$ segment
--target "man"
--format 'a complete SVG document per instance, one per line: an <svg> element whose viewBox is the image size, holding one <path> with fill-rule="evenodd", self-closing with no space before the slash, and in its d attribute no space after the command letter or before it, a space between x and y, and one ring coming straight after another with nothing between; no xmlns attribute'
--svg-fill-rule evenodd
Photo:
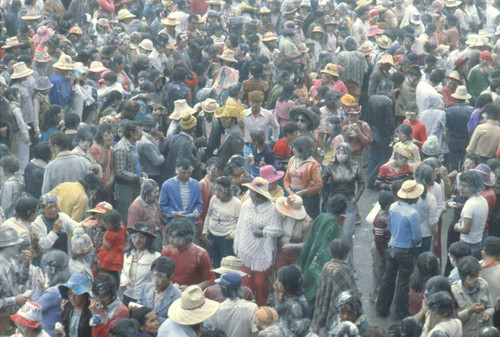
<svg viewBox="0 0 500 337"><path fill-rule="evenodd" d="M166 158L162 154L165 150L166 147L165 136L161 131L158 131L158 124L154 115L146 115L142 118L141 123L144 131L142 138L137 143L137 151L142 169L147 174L149 178L154 180L161 186L161 170ZM156 140L157 138L159 141L157 144Z"/></svg>
<svg viewBox="0 0 500 337"><path fill-rule="evenodd" d="M144 179L148 178L147 174L142 172L142 168L139 160L139 156L136 149L136 143L142 138L143 134L142 125L134 121L129 121L125 126L122 139L117 144L114 149L115 188L115 193L118 205L117 209L120 213L122 222L127 224L128 209L131 204L139 194L141 185Z"/></svg>
<svg viewBox="0 0 500 337"><path fill-rule="evenodd" d="M226 336L233 337L252 337L258 330L256 325L252 318L258 308L256 304L240 297L240 289L242 280L242 276L238 273L233 271L227 271L217 281L222 290L222 294L226 297L226 300L220 304L219 309L215 314L205 322L205 325L224 332Z"/></svg>
<svg viewBox="0 0 500 337"><path fill-rule="evenodd" d="M200 215L203 203L201 195L200 185L195 179L191 178L193 168L190 162L185 158L179 158L175 164L177 175L164 182L161 189L159 204L164 215L164 220L167 225L175 218L184 218L189 217L190 222L194 224L195 219Z"/></svg>
<svg viewBox="0 0 500 337"><path fill-rule="evenodd" d="M394 60L392 55L386 53L377 63L378 69L373 72L369 77L368 94L370 96L376 94L377 89L379 84L385 79L389 79L389 71L394 65Z"/></svg>
<svg viewBox="0 0 500 337"><path fill-rule="evenodd" d="M345 50L340 52L337 57L337 64L344 67L345 71L340 74L340 80L343 81L346 86L349 93L350 94L355 97L357 103L358 102L361 94L361 86L363 83L363 78L368 69L367 62L363 54L356 49L357 45L352 37L348 37L344 44Z"/></svg>
<svg viewBox="0 0 500 337"><path fill-rule="evenodd" d="M195 337L201 334L203 322L215 314L219 307L219 303L208 299L205 299L201 288L197 286L190 286L182 293L181 298L177 299L170 307L168 311L169 318L161 325L158 331L158 337Z"/></svg>
<svg viewBox="0 0 500 337"><path fill-rule="evenodd" d="M59 60L51 67L56 68L50 78L50 82L54 85L53 86L50 92L50 99L51 103L61 105L63 108L71 104L72 98L72 92L70 79L72 79L72 71L76 69L76 67L69 55L62 54L59 58Z"/></svg>
<svg viewBox="0 0 500 337"><path fill-rule="evenodd" d="M217 147L215 146L220 145L220 134L222 128L218 119L214 118L215 111L219 108L219 104L213 98L208 98L195 106L195 110L202 111L198 114L197 121L197 129L201 129L204 137L205 137L203 145L207 147L204 154L204 161L212 156L212 151Z"/></svg>
<svg viewBox="0 0 500 337"><path fill-rule="evenodd" d="M294 67L294 71L298 66L302 55L299 51L297 46L293 40L293 38L297 32L295 24L293 21L286 21L283 28L282 32L282 36L279 41L279 46L280 58L282 62L290 62Z"/></svg>
<svg viewBox="0 0 500 337"><path fill-rule="evenodd" d="M454 105L456 101L452 96L459 85L463 83L458 72L454 70L447 77L446 75L447 83L443 88L442 87L441 93L443 96L444 101L446 105L446 106L450 107Z"/></svg>
<svg viewBox="0 0 500 337"><path fill-rule="evenodd" d="M159 318L160 324L162 324L168 317L168 311L172 303L181 296L181 292L171 281L174 273L175 261L168 257L159 257L152 262L151 269L152 282L146 282L140 291L140 295L138 300L138 304L147 307L152 308ZM128 307L133 307L136 305L133 304Z"/></svg>
<svg viewBox="0 0 500 337"><path fill-rule="evenodd" d="M430 96L436 95L441 96L435 88L442 82L445 76L444 70L440 69L435 69L431 74L428 80L421 81L417 84L416 89L416 103L418 107L418 112L420 113L425 110L429 108L428 102Z"/></svg>
<svg viewBox="0 0 500 337"><path fill-rule="evenodd" d="M175 16L170 15L166 18L161 20L161 23L166 26L166 27L157 34L161 35L165 35L168 39L168 46L173 47L171 48L175 47L175 44L177 35L181 33L176 27L181 23L174 17Z"/></svg>
<svg viewBox="0 0 500 337"><path fill-rule="evenodd" d="M481 253L482 258L481 265L480 277L488 282L490 297L492 300L496 300L500 295L500 284L498 281L500 278L500 238L491 236L484 240L484 244L483 249Z"/></svg>
<svg viewBox="0 0 500 337"><path fill-rule="evenodd" d="M495 157L498 148L500 143L500 124L498 120L500 117L500 108L494 103L485 104L481 114L486 115L486 120L477 126L473 133L466 151L468 153L474 153L481 157L485 163L489 159Z"/></svg>
<svg viewBox="0 0 500 337"><path fill-rule="evenodd" d="M88 166L87 161L69 151L70 145L67 136L60 132L56 132L49 136L49 145L54 155L56 156L54 160L50 162L45 169L43 183L41 193L45 194L64 182L73 182L81 180L88 172Z"/></svg>
<svg viewBox="0 0 500 337"><path fill-rule="evenodd" d="M59 207L61 211L66 214L75 221L79 222L83 220L84 213L88 203L89 198L99 189L100 184L100 180L96 174L91 173L87 175L81 180L77 182L66 182L60 184L50 192L57 197Z"/></svg>
<svg viewBox="0 0 500 337"><path fill-rule="evenodd" d="M480 94L489 87L492 78L493 72L495 69L490 65L491 61L491 55L489 51L485 50L480 53L480 63L473 67L470 71L467 78L467 88L470 93L472 97L471 103L475 103Z"/></svg>
<svg viewBox="0 0 500 337"><path fill-rule="evenodd" d="M242 264L241 260L234 256L227 256L221 259L220 267L211 271L217 274L223 274L227 272L235 272L244 277L248 275L241 271ZM219 284L215 284L210 286L204 290L204 295L206 298L214 300L220 303L224 302L226 300L226 296L222 293L222 288ZM240 298L243 298L249 301L253 301L253 293L248 287L244 286L240 286L239 291Z"/></svg>
<svg viewBox="0 0 500 337"><path fill-rule="evenodd" d="M246 159L252 152L252 141L250 136L253 130L267 130L270 126L273 130L272 137L273 142L279 140L279 125L274 116L270 111L260 107L264 99L264 93L261 91L253 91L248 94L250 108L243 111L245 116L242 122L244 126L244 140L245 144L243 153ZM265 136L266 144L268 141L268 132L265 132ZM246 169L250 172L251 168L248 162Z"/></svg>
<svg viewBox="0 0 500 337"><path fill-rule="evenodd" d="M203 289L214 283L215 278L207 251L192 242L194 235L194 229L188 219L179 217L171 221L167 229L167 233L170 239L170 244L162 250L161 255L169 257L175 261L175 267L173 276L171 282L179 285L179 289L183 291L190 285L196 285Z"/></svg>
<svg viewBox="0 0 500 337"><path fill-rule="evenodd" d="M214 154L220 159L222 167L226 166L230 158L234 155L242 155L244 152L244 140L243 135L237 121L242 117L243 106L240 106L227 104L216 113L216 117L219 118L224 130L223 138L219 148L214 151Z"/></svg>
<svg viewBox="0 0 500 337"><path fill-rule="evenodd" d="M414 253L415 249L421 242L420 216L414 206L424 191L424 186L419 184L413 180L406 180L397 194L399 201L390 207L388 219L388 226L392 236L389 243L386 260L386 267L376 305L376 311L380 316L385 317L389 315L390 308L394 294L396 294L395 305L395 316L398 320L410 315L408 302L409 284L409 279L414 267ZM396 278L397 280L397 288L395 293Z"/></svg>
<svg viewBox="0 0 500 337"><path fill-rule="evenodd" d="M400 92L395 102L395 108L396 124L400 124L404 120L405 114L405 109L406 105L412 102L416 102L416 88L421 78L421 72L419 66L411 66L406 78L401 87Z"/></svg>

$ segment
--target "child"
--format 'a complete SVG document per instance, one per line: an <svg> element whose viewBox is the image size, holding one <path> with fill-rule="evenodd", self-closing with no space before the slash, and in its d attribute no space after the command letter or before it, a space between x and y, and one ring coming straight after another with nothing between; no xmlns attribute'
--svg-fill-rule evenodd
<svg viewBox="0 0 500 337"><path fill-rule="evenodd" d="M283 130L284 136L280 139L276 143L273 148L273 153L274 151L278 164L278 169L281 170L286 171L287 167L288 167L288 163L292 155L291 145L293 141L298 135L298 127L296 123L291 122L284 125Z"/></svg>
<svg viewBox="0 0 500 337"><path fill-rule="evenodd" d="M104 216L104 221L107 232L105 233L102 245L97 251L98 252L97 256L99 260L101 271L108 273L115 278L117 287L120 285L120 271L122 270L124 257L125 240L127 233L125 226L121 223L120 213L116 210L108 210Z"/></svg>
<svg viewBox="0 0 500 337"><path fill-rule="evenodd" d="M265 137L265 131L261 130L253 130L250 135L252 142L252 153L247 157L251 167L251 177L259 177L259 170L261 166L271 165L277 169L278 165L275 158L275 155L270 146L266 144Z"/></svg>
<svg viewBox="0 0 500 337"><path fill-rule="evenodd" d="M94 280L94 275L91 268L92 264L92 258L93 244L88 234L86 234L82 228L76 228L73 232L71 243L71 248L72 254L71 258L69 262L69 269L71 274L81 274L85 276L92 281Z"/></svg>
<svg viewBox="0 0 500 337"><path fill-rule="evenodd" d="M453 268L449 274L448 278L450 285L456 281L459 281L460 279L457 266L460 259L466 256L471 255L471 251L469 246L463 242L455 242L450 245L448 252L448 256L450 263Z"/></svg>

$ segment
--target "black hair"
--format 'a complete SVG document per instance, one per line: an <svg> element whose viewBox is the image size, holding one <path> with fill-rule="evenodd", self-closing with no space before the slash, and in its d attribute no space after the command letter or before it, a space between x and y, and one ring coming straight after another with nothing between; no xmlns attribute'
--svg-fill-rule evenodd
<svg viewBox="0 0 500 337"><path fill-rule="evenodd" d="M79 141L88 141L92 142L92 141L94 137L92 133L91 128L87 126L86 126L79 128L76 135L76 140Z"/></svg>
<svg viewBox="0 0 500 337"><path fill-rule="evenodd" d="M47 131L50 127L54 126L58 127L57 126L54 121L55 116L61 113L62 113L62 107L59 105L55 104L51 104L47 110L46 109L43 123L40 127L42 132L43 131Z"/></svg>
<svg viewBox="0 0 500 337"><path fill-rule="evenodd" d="M351 247L350 243L346 240L342 238L337 238L339 239L334 239L330 244L330 249L331 255L333 259L344 260L346 260L350 252L351 248Z"/></svg>
<svg viewBox="0 0 500 337"><path fill-rule="evenodd" d="M293 146L297 152L299 158L304 160L310 157L313 153L313 149L312 145L311 140L309 137L305 136L300 136L293 141Z"/></svg>
<svg viewBox="0 0 500 337"><path fill-rule="evenodd" d="M116 299L117 294L116 293L116 282L114 277L107 273L101 272L95 279L92 285L92 291L93 295L97 296L101 296L109 299L112 301Z"/></svg>
<svg viewBox="0 0 500 337"><path fill-rule="evenodd" d="M64 119L65 127L68 129L77 129L80 122L80 118L77 114L73 113L67 113L66 115L65 113Z"/></svg>
<svg viewBox="0 0 500 337"><path fill-rule="evenodd" d="M146 315L150 313L150 312L154 312L152 308L146 307L142 307L135 309L132 313L131 318L137 321L138 323L139 328L145 325L146 323Z"/></svg>
<svg viewBox="0 0 500 337"><path fill-rule="evenodd" d="M430 278L434 276L439 275L439 261L437 257L431 252L422 252L417 258L416 262L415 267L412 274L410 275L409 286L417 292L421 292L424 288L426 283Z"/></svg>
<svg viewBox="0 0 500 337"><path fill-rule="evenodd" d="M259 144L265 144L266 140L266 134L264 130L258 129L256 129L251 131L250 136L252 140Z"/></svg>
<svg viewBox="0 0 500 337"><path fill-rule="evenodd" d="M182 82L186 79L187 75L187 71L185 68L181 67L175 67L172 72L172 81L175 82Z"/></svg>
<svg viewBox="0 0 500 337"><path fill-rule="evenodd" d="M452 296L448 292L444 291L440 291L429 295L426 299L426 304L429 309L432 313L436 314L442 317L452 317L454 309L454 302Z"/></svg>
<svg viewBox="0 0 500 337"><path fill-rule="evenodd" d="M102 112L107 108L108 108L110 104L117 100L120 101L124 98L121 92L117 90L113 90L106 95L105 94L105 99L100 109L100 112ZM124 118L126 117L123 112L122 113L121 117ZM124 105L126 101L122 103ZM122 105L119 106L122 107Z"/></svg>
<svg viewBox="0 0 500 337"><path fill-rule="evenodd" d="M411 135L413 131L410 125L406 124L402 124L396 129L396 133L402 132L407 138L411 138Z"/></svg>
<svg viewBox="0 0 500 337"><path fill-rule="evenodd" d="M175 218L167 225L167 235L172 236L180 237L186 240L187 243L192 243L194 236L194 230L193 226L189 220L185 218Z"/></svg>
<svg viewBox="0 0 500 337"><path fill-rule="evenodd" d="M498 120L500 117L500 109L497 105L492 103L489 103L484 106L482 113L485 113L487 119Z"/></svg>
<svg viewBox="0 0 500 337"><path fill-rule="evenodd" d="M385 330L381 327L376 325L372 325L367 328L363 334L363 337L384 337L386 333L385 334Z"/></svg>
<svg viewBox="0 0 500 337"><path fill-rule="evenodd" d="M484 240L483 246L483 250L484 252L487 256L496 257L500 256L500 238L492 236L490 236Z"/></svg>
<svg viewBox="0 0 500 337"><path fill-rule="evenodd" d="M131 133L134 133L136 129L136 128L141 126L141 124L135 121L128 121L125 125L123 132L123 136L128 139L132 137Z"/></svg>
<svg viewBox="0 0 500 337"><path fill-rule="evenodd" d="M430 337L450 337L449 335L446 331L442 330L436 330L432 332L433 333L428 336Z"/></svg>
<svg viewBox="0 0 500 337"><path fill-rule="evenodd" d="M6 172L11 173L13 174L19 170L19 162L17 158L13 155L9 155L2 157L0 160L0 167L2 167Z"/></svg>
<svg viewBox="0 0 500 337"><path fill-rule="evenodd" d="M422 323L416 318L414 316L410 316L403 319L400 326L401 336L402 337L420 337L422 332Z"/></svg>
<svg viewBox="0 0 500 337"><path fill-rule="evenodd" d="M299 130L299 129L297 124L293 122L289 122L283 126L283 135L292 134Z"/></svg>
<svg viewBox="0 0 500 337"><path fill-rule="evenodd" d="M473 276L478 274L481 270L481 266L476 258L472 256L468 256L461 258L458 262L457 266L460 278L463 282L467 275L468 276Z"/></svg>
<svg viewBox="0 0 500 337"><path fill-rule="evenodd" d="M381 81L380 82L377 87L377 94L382 95L388 96L388 97L392 96L394 89L394 82L387 78L386 78Z"/></svg>
<svg viewBox="0 0 500 337"><path fill-rule="evenodd" d="M40 142L33 146L32 152L33 158L40 159L46 162L47 163L49 162L52 156L52 153L50 149L49 144L47 141L43 141L45 142Z"/></svg>
<svg viewBox="0 0 500 337"><path fill-rule="evenodd" d="M105 133L109 131L113 131L113 126L109 123L103 123L98 126L97 131L95 135L95 140L98 144L102 144L104 140L103 138Z"/></svg>
<svg viewBox="0 0 500 337"><path fill-rule="evenodd" d="M117 80L117 74L115 73L116 72L110 71L104 75L103 78L104 81L110 82L114 84Z"/></svg>
<svg viewBox="0 0 500 337"><path fill-rule="evenodd" d="M112 229L116 232L120 230L122 224L121 222L121 218L120 214L117 210L113 209L108 211L104 214L103 218L104 222L111 225Z"/></svg>
<svg viewBox="0 0 500 337"><path fill-rule="evenodd" d="M172 258L164 256L159 256L161 257L156 258L151 265L150 269L151 271L155 271L163 273L168 277L166 278L171 278L174 272L175 266L175 262Z"/></svg>
<svg viewBox="0 0 500 337"><path fill-rule="evenodd" d="M69 138L63 133L59 131L50 135L49 138L51 144L59 147L61 151L68 150L71 146Z"/></svg>
<svg viewBox="0 0 500 337"><path fill-rule="evenodd" d="M420 165L419 165L415 171L415 173L416 181L426 187L429 187L434 185L435 179L434 168L433 168L425 163L424 163ZM425 199L426 190L425 188L422 198Z"/></svg>
<svg viewBox="0 0 500 337"><path fill-rule="evenodd" d="M380 206L382 210L388 211L390 206L394 203L396 199L396 195L391 191L388 191L384 190L379 193L379 196L378 201Z"/></svg>
<svg viewBox="0 0 500 337"><path fill-rule="evenodd" d="M404 108L405 112L413 112L417 113L418 111L418 107L416 103L414 102L409 102L411 103L407 103Z"/></svg>
<svg viewBox="0 0 500 337"><path fill-rule="evenodd" d="M7 89L3 92L5 99L9 101L12 101L18 98L15 96L17 96L19 92L19 89L15 87L11 87Z"/></svg>
<svg viewBox="0 0 500 337"><path fill-rule="evenodd" d="M458 262L462 257L469 256L471 255L471 250L469 245L463 242L458 241L460 242L455 242L451 244L448 250L449 254Z"/></svg>
<svg viewBox="0 0 500 337"><path fill-rule="evenodd" d="M278 280L283 286L287 292L295 296L299 296L303 294L303 290L302 285L303 281L303 277L301 269L296 265L290 265L282 267L278 271Z"/></svg>
<svg viewBox="0 0 500 337"><path fill-rule="evenodd" d="M22 196L17 201L15 206L15 210L16 218L24 220L28 220L32 214L37 212L38 206L38 200L32 197Z"/></svg>
<svg viewBox="0 0 500 337"><path fill-rule="evenodd" d="M87 189L87 188L91 190L98 190L101 185L101 181L98 176L94 173L88 173L83 179L79 181L82 186Z"/></svg>
<svg viewBox="0 0 500 337"><path fill-rule="evenodd" d="M218 177L214 182L215 185L219 185L223 187L224 191L227 195L232 196L231 185L231 180L228 178L224 176L220 176L222 177Z"/></svg>
<svg viewBox="0 0 500 337"><path fill-rule="evenodd" d="M484 189L484 185L481 177L479 173L474 171L466 171L468 172L464 172L459 175L459 181L462 182L466 182L471 194L476 194L480 192Z"/></svg>
<svg viewBox="0 0 500 337"><path fill-rule="evenodd" d="M345 213L345 212L347 208L347 198L342 194L335 194L329 198L328 201L328 211L332 214L340 215Z"/></svg>
<svg viewBox="0 0 500 337"><path fill-rule="evenodd" d="M217 329L211 330L213 329L203 328L203 330L201 336L202 337L226 337L226 334L222 331Z"/></svg>
<svg viewBox="0 0 500 337"><path fill-rule="evenodd" d="M153 83L148 80L146 80L140 85L140 89L141 91L150 93L155 92L155 87Z"/></svg>
<svg viewBox="0 0 500 337"><path fill-rule="evenodd" d="M367 6L362 6L364 7L360 7L356 12L357 16L360 17L364 15L369 11L369 7Z"/></svg>
<svg viewBox="0 0 500 337"><path fill-rule="evenodd" d="M442 69L436 69L431 72L429 79L432 83L437 84L441 83L444 80L445 76L445 71Z"/></svg>
<svg viewBox="0 0 500 337"><path fill-rule="evenodd" d="M250 66L250 72L253 77L258 78L262 75L263 71L263 66L261 62L255 61Z"/></svg>
<svg viewBox="0 0 500 337"><path fill-rule="evenodd" d="M242 298L241 295L240 288L236 289L225 287L221 285L219 285L222 293L225 298L230 298L228 299L234 300L238 298Z"/></svg>
<svg viewBox="0 0 500 337"><path fill-rule="evenodd" d="M492 96L489 94L483 94L478 97L478 98L475 105L476 108L482 108L488 104L493 102Z"/></svg>
<svg viewBox="0 0 500 337"><path fill-rule="evenodd" d="M178 158L175 164L175 168L178 169L184 169L186 170L193 167L192 163L186 158Z"/></svg>
<svg viewBox="0 0 500 337"><path fill-rule="evenodd" d="M139 326L138 322L134 319L129 318L125 318L120 320L110 329L110 334L114 337L136 337L138 333Z"/></svg>
<svg viewBox="0 0 500 337"><path fill-rule="evenodd" d="M283 325L288 328L291 324L291 322L305 318L307 318L308 314L306 309L303 304L298 301L290 300L286 300L280 304L276 309L277 312Z"/></svg>
<svg viewBox="0 0 500 337"><path fill-rule="evenodd" d="M216 168L220 170L222 167L222 165L220 159L217 157L210 157L206 162L206 166L207 168L211 166L213 163L216 167Z"/></svg>
<svg viewBox="0 0 500 337"><path fill-rule="evenodd" d="M474 162L474 166L476 166L482 162L481 158L475 153L474 153L470 152L472 153L467 153L464 157L464 163L466 159L469 159L473 161Z"/></svg>
<svg viewBox="0 0 500 337"><path fill-rule="evenodd" d="M283 90L279 98L278 97L278 101L283 102L285 102L289 100L293 100L294 96L294 92L295 88L294 84L291 82L286 82L283 87Z"/></svg>
<svg viewBox="0 0 500 337"><path fill-rule="evenodd" d="M500 159L496 158L491 158L486 161L486 165L489 167L492 172L496 171L500 166Z"/></svg>
<svg viewBox="0 0 500 337"><path fill-rule="evenodd" d="M235 97L240 93L242 88L242 84L239 82L232 85L228 88L228 93L230 97Z"/></svg>

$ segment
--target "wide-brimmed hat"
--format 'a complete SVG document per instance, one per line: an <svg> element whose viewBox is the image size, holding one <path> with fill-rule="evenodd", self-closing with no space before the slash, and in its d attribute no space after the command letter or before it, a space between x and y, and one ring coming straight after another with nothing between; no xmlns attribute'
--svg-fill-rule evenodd
<svg viewBox="0 0 500 337"><path fill-rule="evenodd" d="M222 274L229 271L236 272L242 276L247 276L247 274L240 270L243 264L242 261L238 258L234 256L227 256L221 259L220 267L216 269L212 269L211 271L215 273Z"/></svg>
<svg viewBox="0 0 500 337"><path fill-rule="evenodd" d="M93 61L92 63L91 61L90 67L88 71L90 72L94 72L96 73L105 71L110 69L104 67L104 65L99 61Z"/></svg>
<svg viewBox="0 0 500 337"><path fill-rule="evenodd" d="M470 171L473 171L479 173L482 179L484 185L490 187L494 185L493 180L494 178L491 172L491 169L485 164L480 164L475 167L475 168Z"/></svg>
<svg viewBox="0 0 500 337"><path fill-rule="evenodd" d="M295 23L292 21L286 21L283 26L282 33L285 34L294 34L297 32Z"/></svg>
<svg viewBox="0 0 500 337"><path fill-rule="evenodd" d="M174 111L169 115L169 119L174 120L180 120L185 114L189 114L191 115L193 114L197 111L191 107L190 108L185 99L182 99L174 101Z"/></svg>
<svg viewBox="0 0 500 337"><path fill-rule="evenodd" d="M462 2L463 1L457 0L445 0L445 6L448 7L455 7L459 6Z"/></svg>
<svg viewBox="0 0 500 337"><path fill-rule="evenodd" d="M59 293L60 293L62 298L67 300L68 298L67 292L71 289L77 296L81 295L85 293L90 294L91 292L89 285L90 282L88 278L81 274L74 274L70 276L67 282L58 286Z"/></svg>
<svg viewBox="0 0 500 337"><path fill-rule="evenodd" d="M416 25L420 25L422 23L421 19L420 14L412 14L409 19L410 24Z"/></svg>
<svg viewBox="0 0 500 337"><path fill-rule="evenodd" d="M39 15L34 11L28 11L25 16L21 16L21 19L27 21L32 21L37 20L41 18L41 15Z"/></svg>
<svg viewBox="0 0 500 337"><path fill-rule="evenodd" d="M295 122L298 118L299 115L302 115L309 120L309 121L312 126L311 130L315 130L319 125L319 119L317 115L312 112L308 109L300 107L294 107L289 112L291 120Z"/></svg>
<svg viewBox="0 0 500 337"><path fill-rule="evenodd" d="M270 14L271 12L271 10L267 7L262 7L261 9L260 7L259 14Z"/></svg>
<svg viewBox="0 0 500 337"><path fill-rule="evenodd" d="M321 73L325 73L336 77L339 77L337 65L332 63L328 63L321 72Z"/></svg>
<svg viewBox="0 0 500 337"><path fill-rule="evenodd" d="M4 45L3 44L2 49L7 49L15 47L18 47L23 45L23 43L18 40L17 37L9 37L11 38L7 38Z"/></svg>
<svg viewBox="0 0 500 337"><path fill-rule="evenodd" d="M53 68L55 68L63 70L74 70L76 67L70 55L62 54L59 58L58 62L56 62L53 66Z"/></svg>
<svg viewBox="0 0 500 337"><path fill-rule="evenodd" d="M74 34L79 35L83 35L83 31L78 27L73 27L69 30L68 35Z"/></svg>
<svg viewBox="0 0 500 337"><path fill-rule="evenodd" d="M376 36L376 41L380 48L385 49L389 49L391 46L392 42L390 38L386 35L379 35L381 36ZM387 55L391 56L390 54L383 55L385 56Z"/></svg>
<svg viewBox="0 0 500 337"><path fill-rule="evenodd" d="M371 53L373 50L373 48L371 44L367 42L365 42L359 47L358 51L362 53L362 54L366 56L367 55L371 54Z"/></svg>
<svg viewBox="0 0 500 337"><path fill-rule="evenodd" d="M379 4L374 7L374 9L380 14L385 13L388 9L389 8L385 7L389 5L385 5Z"/></svg>
<svg viewBox="0 0 500 337"><path fill-rule="evenodd" d="M316 26L312 29L312 33L320 33L324 34L325 33L324 29L320 26Z"/></svg>
<svg viewBox="0 0 500 337"><path fill-rule="evenodd" d="M161 22L163 25L172 26L176 26L180 24L180 23L175 16L171 15L168 15L167 18L162 19Z"/></svg>
<svg viewBox="0 0 500 337"><path fill-rule="evenodd" d="M113 206L109 203L104 201L99 203L92 209L87 211L89 213L95 213L104 214L108 211L113 209Z"/></svg>
<svg viewBox="0 0 500 337"><path fill-rule="evenodd" d="M368 6L372 4L372 1L368 0L360 0L358 1L357 2L357 6L354 10L356 11L363 7L364 7Z"/></svg>
<svg viewBox="0 0 500 337"><path fill-rule="evenodd" d="M485 47L490 45L490 44L487 37L478 35L469 35L467 41L465 42L469 47L474 48Z"/></svg>
<svg viewBox="0 0 500 337"><path fill-rule="evenodd" d="M35 55L33 59L36 62L43 63L48 62L52 59L51 58L46 49L43 45L39 44L35 51Z"/></svg>
<svg viewBox="0 0 500 337"><path fill-rule="evenodd" d="M291 3L289 3L285 6L284 11L285 13L283 14L287 15L295 13L297 11L297 7L293 4Z"/></svg>
<svg viewBox="0 0 500 337"><path fill-rule="evenodd" d="M219 107L219 105L216 100L215 100L211 98L207 98L206 100L201 103L201 107L204 112L211 113L215 113L215 112Z"/></svg>
<svg viewBox="0 0 500 337"><path fill-rule="evenodd" d="M10 227L5 226L1 226L3 227L0 227L0 248L2 248L17 245L23 242L24 240L18 236L16 230Z"/></svg>
<svg viewBox="0 0 500 337"><path fill-rule="evenodd" d="M394 66L394 61L393 56L389 54L385 54L377 63L378 65L383 64L388 64Z"/></svg>
<svg viewBox="0 0 500 337"><path fill-rule="evenodd" d="M96 24L102 27L109 27L109 20L106 18L101 18L97 20Z"/></svg>
<svg viewBox="0 0 500 337"><path fill-rule="evenodd" d="M51 83L49 78L45 76L38 77L38 78L34 88L37 90L45 90L49 89L53 87L53 84Z"/></svg>
<svg viewBox="0 0 500 337"><path fill-rule="evenodd" d="M445 77L450 81L454 81L459 83L463 82L462 81L458 72L459 71L454 70L447 76Z"/></svg>
<svg viewBox="0 0 500 337"><path fill-rule="evenodd" d="M14 71L11 77L11 79L17 79L26 77L32 74L34 71L28 68L24 62L16 62L13 67Z"/></svg>
<svg viewBox="0 0 500 337"><path fill-rule="evenodd" d="M235 63L238 62L235 58L234 55L234 51L233 51L229 49L224 49L222 53L218 58L224 61L231 62Z"/></svg>
<svg viewBox="0 0 500 337"><path fill-rule="evenodd" d="M275 33L271 32L267 32L262 38L262 40L263 42L274 41L278 40L278 38Z"/></svg>
<svg viewBox="0 0 500 337"><path fill-rule="evenodd" d="M305 209L303 205L303 201L301 197L294 194L287 197L281 197L276 200L276 205L279 212L284 215L298 220L301 220L305 218L307 214Z"/></svg>
<svg viewBox="0 0 500 337"><path fill-rule="evenodd" d="M424 186L418 183L414 180L406 180L402 185L397 194L398 197L404 199L415 199L421 196L424 191Z"/></svg>
<svg viewBox="0 0 500 337"><path fill-rule="evenodd" d="M412 159L413 157L413 155L409 146L400 142L399 142L394 145L394 152L399 154L407 159Z"/></svg>
<svg viewBox="0 0 500 337"><path fill-rule="evenodd" d="M151 51L154 49L153 43L152 41L148 39L144 39L139 43L139 47L140 47L146 50Z"/></svg>
<svg viewBox="0 0 500 337"><path fill-rule="evenodd" d="M437 56L442 57L450 50L450 47L451 46L442 44L437 47L436 52Z"/></svg>
<svg viewBox="0 0 500 337"><path fill-rule="evenodd" d="M219 303L204 297L202 289L196 284L185 289L180 298L172 303L168 311L168 315L169 319L178 324L183 325L193 325L198 324L206 320L215 314L219 307Z"/></svg>
<svg viewBox="0 0 500 337"><path fill-rule="evenodd" d="M276 170L272 165L268 165L260 167L259 172L259 176L265 179L270 183L272 183L279 180L284 177L284 173L285 172Z"/></svg>
<svg viewBox="0 0 500 337"><path fill-rule="evenodd" d="M471 98L471 96L467 91L467 90L466 86L462 85L459 85L451 96L456 99L467 100Z"/></svg>
<svg viewBox="0 0 500 337"><path fill-rule="evenodd" d="M124 20L134 18L137 16L133 14L127 9L120 9L117 16L117 20Z"/></svg>
<svg viewBox="0 0 500 337"><path fill-rule="evenodd" d="M133 227L127 228L127 231L131 234L138 233L154 239L155 237L156 239L156 235L151 232L151 228L150 225L144 222L138 222L133 225Z"/></svg>
<svg viewBox="0 0 500 337"><path fill-rule="evenodd" d="M216 118L236 118L240 120L244 118L244 112L245 108L241 103L231 102L227 102L225 106L220 107L216 110L214 114Z"/></svg>
<svg viewBox="0 0 500 337"><path fill-rule="evenodd" d="M268 188L269 184L267 180L261 177L257 177L253 179L251 183L247 183L242 185L252 190L265 197L269 200L272 200L272 197L268 190Z"/></svg>
<svg viewBox="0 0 500 337"><path fill-rule="evenodd" d="M436 156L440 154L440 145L437 136L433 135L432 135L427 138L427 139L422 146L422 151L425 155L432 156Z"/></svg>
<svg viewBox="0 0 500 337"><path fill-rule="evenodd" d="M25 327L36 329L40 326L40 322L42 318L42 306L36 303L32 302L27 302L13 315L9 315L12 321L21 325Z"/></svg>
<svg viewBox="0 0 500 337"><path fill-rule="evenodd" d="M369 27L368 37L377 36L375 35L380 35L384 34L385 31L384 30L379 28L378 25L373 25Z"/></svg>

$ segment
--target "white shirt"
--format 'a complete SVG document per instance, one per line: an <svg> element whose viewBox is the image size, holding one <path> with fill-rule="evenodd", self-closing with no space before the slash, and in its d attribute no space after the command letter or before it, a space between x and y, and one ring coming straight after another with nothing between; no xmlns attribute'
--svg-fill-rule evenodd
<svg viewBox="0 0 500 337"><path fill-rule="evenodd" d="M279 125L274 116L270 111L263 108L261 108L259 113L255 119L252 113L251 108L244 110L245 117L242 122L244 125L244 143L250 143L251 139L250 135L252 131L257 130L265 130L266 142L268 141L268 126L271 126L273 130L272 140L275 141L279 140Z"/></svg>
<svg viewBox="0 0 500 337"><path fill-rule="evenodd" d="M469 244L476 244L482 241L483 234L487 219L488 213L488 206L487 202L485 198L479 195L473 195L466 201L462 210L460 222L461 221L463 226L464 218L472 219L472 223L469 234L460 233L460 239L465 242Z"/></svg>
<svg viewBox="0 0 500 337"><path fill-rule="evenodd" d="M204 322L204 325L217 329L222 330L226 336L233 337L252 337L254 333L258 331L255 323L253 322L252 317L258 308L255 303L239 298L235 300L227 299L221 303L218 311L210 318Z"/></svg>

